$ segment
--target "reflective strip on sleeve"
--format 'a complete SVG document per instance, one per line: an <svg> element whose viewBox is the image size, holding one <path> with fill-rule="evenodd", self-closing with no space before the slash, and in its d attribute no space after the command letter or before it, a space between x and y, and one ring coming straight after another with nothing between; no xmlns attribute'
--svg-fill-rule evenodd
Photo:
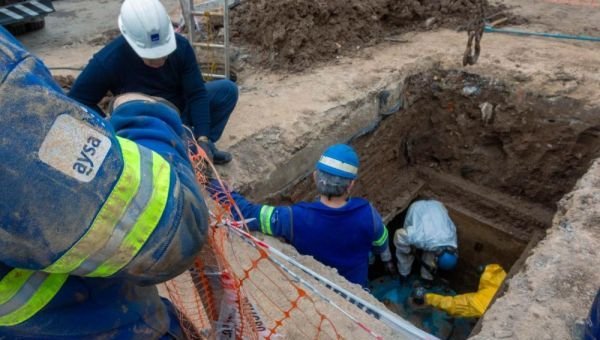
<svg viewBox="0 0 600 340"><path fill-rule="evenodd" d="M150 236L158 224L166 206L170 185L170 165L159 155L146 148L126 139L117 137L122 152L124 164L122 173L112 191L84 236L61 257L44 271L54 273L70 273L83 276L103 277L112 275L124 267L134 258Z"/></svg>
<svg viewBox="0 0 600 340"><path fill-rule="evenodd" d="M260 211L260 221L261 229L262 233L269 235L273 235L271 227L271 217L273 213L275 208L273 206L263 205Z"/></svg>
<svg viewBox="0 0 600 340"><path fill-rule="evenodd" d="M388 234L387 227L385 226L383 226L383 233L379 239L375 240L372 244L374 246L379 246L377 247L384 245L388 238Z"/></svg>
<svg viewBox="0 0 600 340"><path fill-rule="evenodd" d="M24 322L33 316L51 301L61 288L68 278L68 274L51 274L21 269L13 269L0 280L0 326L12 326Z"/></svg>
<svg viewBox="0 0 600 340"><path fill-rule="evenodd" d="M14 269L6 274L0 282L0 305L3 305L13 297L34 272L33 271L19 270Z"/></svg>
<svg viewBox="0 0 600 340"><path fill-rule="evenodd" d="M137 254L146 242L158 224L162 216L168 200L168 196L170 185L170 165L158 153L152 153L152 195L144 210L137 219L131 230L124 239L116 253L93 272L87 275L93 277L104 277L112 275L129 263Z"/></svg>
<svg viewBox="0 0 600 340"><path fill-rule="evenodd" d="M140 156L138 148L136 144L126 139L118 138L119 143L122 151L124 164L122 173L111 193L100 210L86 234L60 258L43 271L54 273L70 273L80 266L88 257L97 252L104 246L111 236L115 227L126 211L129 204L137 192L140 182Z"/></svg>
<svg viewBox="0 0 600 340"><path fill-rule="evenodd" d="M115 228L110 238L104 247L84 261L72 274L84 276L93 272L103 263L115 254L118 250L126 236L131 230L151 198L152 192L152 165L153 158L152 151L146 148L140 148L141 176L140 187L132 201L130 208L128 209Z"/></svg>

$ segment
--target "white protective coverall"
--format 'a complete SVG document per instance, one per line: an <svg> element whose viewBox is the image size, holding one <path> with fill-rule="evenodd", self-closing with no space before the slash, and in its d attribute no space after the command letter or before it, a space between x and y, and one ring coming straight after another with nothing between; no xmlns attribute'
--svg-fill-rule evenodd
<svg viewBox="0 0 600 340"><path fill-rule="evenodd" d="M436 252L445 247L457 248L457 241L456 228L443 204L435 200L422 200L413 202L408 210L404 223L403 228L396 230L394 237L394 244L396 248L396 255L398 262L398 270L401 276L409 276L414 259L414 249L423 249L422 262L427 266L421 265L421 278L428 280L433 280L433 273L426 266L431 268L436 268Z"/></svg>

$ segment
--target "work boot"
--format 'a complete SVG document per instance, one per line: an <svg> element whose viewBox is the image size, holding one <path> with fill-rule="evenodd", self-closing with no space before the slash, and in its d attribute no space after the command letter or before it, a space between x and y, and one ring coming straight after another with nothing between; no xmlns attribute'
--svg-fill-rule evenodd
<svg viewBox="0 0 600 340"><path fill-rule="evenodd" d="M231 153L223 151L217 149L215 144L213 142L209 142L212 150L213 158L213 164L217 165L221 165L229 163L232 159L232 157Z"/></svg>

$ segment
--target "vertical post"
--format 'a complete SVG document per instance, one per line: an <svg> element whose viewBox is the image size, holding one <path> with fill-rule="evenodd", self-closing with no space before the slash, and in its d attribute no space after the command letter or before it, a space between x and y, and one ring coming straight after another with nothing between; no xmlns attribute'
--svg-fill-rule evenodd
<svg viewBox="0 0 600 340"><path fill-rule="evenodd" d="M195 29L196 29L194 9L194 0L187 0L187 5L185 10L184 8L184 16L186 16L186 21L188 28L188 38L195 52L194 44L195 40ZM186 0L180 0L180 1L184 2ZM185 6L184 5L182 2L182 6Z"/></svg>
<svg viewBox="0 0 600 340"><path fill-rule="evenodd" d="M230 79L230 65L229 50L230 36L229 38L230 33L229 28L230 30L229 23L229 0L223 0L223 10L224 32L224 75L226 79Z"/></svg>

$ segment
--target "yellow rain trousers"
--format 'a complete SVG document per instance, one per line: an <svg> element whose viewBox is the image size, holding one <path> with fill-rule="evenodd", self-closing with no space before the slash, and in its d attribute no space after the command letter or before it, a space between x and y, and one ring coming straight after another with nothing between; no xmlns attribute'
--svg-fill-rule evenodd
<svg viewBox="0 0 600 340"><path fill-rule="evenodd" d="M469 293L453 296L445 296L431 293L425 294L425 300L427 304L442 310L454 317L481 317L487 309L507 274L500 265L495 264L487 265L480 279L478 292L473 293Z"/></svg>

